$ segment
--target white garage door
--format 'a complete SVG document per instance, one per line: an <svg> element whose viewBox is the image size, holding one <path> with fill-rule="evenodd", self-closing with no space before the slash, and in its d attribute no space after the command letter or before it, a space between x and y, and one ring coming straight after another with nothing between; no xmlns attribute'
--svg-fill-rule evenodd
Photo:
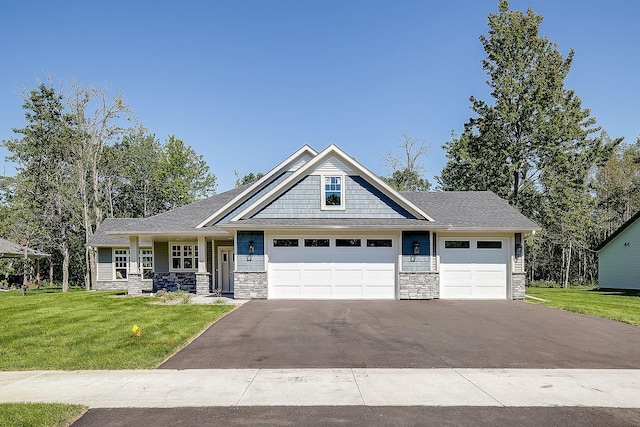
<svg viewBox="0 0 640 427"><path fill-rule="evenodd" d="M390 238L301 238L269 238L268 298L287 299L395 299L395 277L396 243Z"/></svg>
<svg viewBox="0 0 640 427"><path fill-rule="evenodd" d="M507 294L508 238L459 238L440 238L440 298L479 299L505 299Z"/></svg>

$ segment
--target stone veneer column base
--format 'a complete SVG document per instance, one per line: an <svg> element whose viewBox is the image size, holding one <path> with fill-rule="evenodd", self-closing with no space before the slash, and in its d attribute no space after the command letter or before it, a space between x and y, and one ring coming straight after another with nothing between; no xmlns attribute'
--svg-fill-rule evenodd
<svg viewBox="0 0 640 427"><path fill-rule="evenodd" d="M525 297L526 273L512 273L511 284L512 289L511 294L511 298L514 300L523 300Z"/></svg>
<svg viewBox="0 0 640 427"><path fill-rule="evenodd" d="M267 272L252 272L234 271L234 299L267 299Z"/></svg>
<svg viewBox="0 0 640 427"><path fill-rule="evenodd" d="M400 299L408 299L412 300L427 299L432 299L439 298L439 273L435 272L399 272L399 295Z"/></svg>
<svg viewBox="0 0 640 427"><path fill-rule="evenodd" d="M142 294L143 284L142 279L142 275L138 273L129 273L128 280L128 295L138 295Z"/></svg>
<svg viewBox="0 0 640 427"><path fill-rule="evenodd" d="M196 273L196 294L210 294L210 280L211 274L207 272L205 273Z"/></svg>

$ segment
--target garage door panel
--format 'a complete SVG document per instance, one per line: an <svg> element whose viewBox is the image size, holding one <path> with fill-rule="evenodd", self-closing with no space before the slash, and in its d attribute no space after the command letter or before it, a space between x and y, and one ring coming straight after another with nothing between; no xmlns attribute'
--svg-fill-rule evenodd
<svg viewBox="0 0 640 427"><path fill-rule="evenodd" d="M335 247L335 238L331 238L332 247L308 247L302 246L305 237L300 237L301 247L270 247L268 268L269 298L350 299L374 298L379 299L395 299L397 247L365 247L366 238L362 237L363 247Z"/></svg>
<svg viewBox="0 0 640 427"><path fill-rule="evenodd" d="M440 246L441 254L440 267L441 279L440 298L481 299L488 298L501 299L506 298L507 280L507 268L508 258L507 245L508 239L502 238L448 238L444 237ZM469 249L451 248L446 248L446 240L469 241ZM478 241L501 242L494 248L478 247Z"/></svg>

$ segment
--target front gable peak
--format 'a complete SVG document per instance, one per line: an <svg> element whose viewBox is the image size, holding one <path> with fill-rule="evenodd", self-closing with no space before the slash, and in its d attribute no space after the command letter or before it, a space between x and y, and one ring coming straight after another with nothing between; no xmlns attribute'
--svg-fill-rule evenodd
<svg viewBox="0 0 640 427"><path fill-rule="evenodd" d="M357 216L367 218L367 213L374 215L384 214L376 210L382 207L368 206L382 203L402 217L433 221L429 216L358 162L335 145L331 144L273 188L235 214L229 222L255 217L260 213L264 216L264 209L287 193L287 198L282 198L280 202L293 206L302 202L306 203L305 207L298 206L297 211L302 217L306 215L326 216L323 212L332 211L345 211L348 206L358 206ZM277 210L268 214L277 216ZM354 198L350 199L350 192L354 192ZM309 209L313 209L316 213L309 213Z"/></svg>

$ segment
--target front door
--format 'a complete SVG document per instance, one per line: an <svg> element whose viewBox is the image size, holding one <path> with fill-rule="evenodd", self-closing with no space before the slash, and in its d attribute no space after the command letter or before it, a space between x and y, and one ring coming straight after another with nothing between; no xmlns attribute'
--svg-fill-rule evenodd
<svg viewBox="0 0 640 427"><path fill-rule="evenodd" d="M223 293L233 293L234 291L233 275L234 265L234 251L233 247L219 247L219 252L218 256L219 264L219 279Z"/></svg>

